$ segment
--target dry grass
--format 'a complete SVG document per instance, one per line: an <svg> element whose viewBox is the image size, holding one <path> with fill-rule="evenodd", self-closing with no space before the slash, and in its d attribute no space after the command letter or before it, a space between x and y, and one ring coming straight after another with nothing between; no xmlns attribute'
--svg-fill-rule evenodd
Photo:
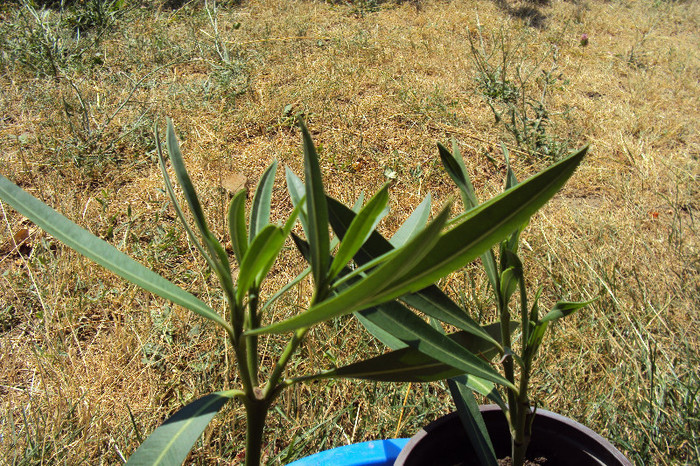
<svg viewBox="0 0 700 466"><path fill-rule="evenodd" d="M575 418L606 435L639 464L677 464L698 462L698 400L699 249L697 233L700 83L700 15L698 3L656 1L496 2L463 0L379 5L260 0L218 10L218 36L201 3L192 1L179 10L134 2L84 55L60 63L59 77L22 63L31 19L13 4L2 7L0 171L63 213L216 306L221 306L215 283L175 222L153 156L152 123L170 115L176 123L188 164L214 228L224 237L222 177L235 172L255 181L273 158L301 173L300 137L287 116L303 112L318 144L328 190L346 203L381 186L387 169L397 173L392 190L392 213L380 227L390 233L430 191L437 205L455 194L440 167L434 142L458 139L482 199L500 190L503 171L498 141L513 142L478 94L468 36L476 37L477 15L490 48L489 34L502 31L511 45L523 44L515 60L528 68L556 46L559 71L570 83L552 94L547 103L552 112L571 111L554 119L550 134L573 145L591 142L591 154L563 192L535 217L524 238L533 250L525 255L530 280L545 286L546 299L599 299L585 311L557 327L543 352L535 396L544 406ZM9 464L59 463L119 463L164 417L190 399L227 384L226 344L206 323L113 277L40 233L19 253L6 246L24 223L4 205L0 238L0 457ZM283 396L269 420L267 457L273 464L332 446L394 435L405 387L338 381L297 388ZM381 350L350 319L318 327L302 352L298 369L308 371ZM192 455L192 462L229 464L241 452L241 410L232 408L214 422ZM448 409L433 401L446 396L440 386L414 386L400 435L409 436L418 426ZM273 271L271 288L293 277L300 260L291 250ZM516 171L523 178L547 162L513 152ZM281 175L274 194L278 219L289 205ZM459 275L448 283L469 293L468 278ZM274 317L293 312L299 301L272 310ZM578 44L582 33L590 37L586 48ZM270 353L281 344L271 338Z"/></svg>

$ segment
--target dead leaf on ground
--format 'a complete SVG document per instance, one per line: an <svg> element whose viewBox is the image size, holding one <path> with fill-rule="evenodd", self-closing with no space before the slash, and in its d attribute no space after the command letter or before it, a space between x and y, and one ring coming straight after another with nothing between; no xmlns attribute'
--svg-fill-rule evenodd
<svg viewBox="0 0 700 466"><path fill-rule="evenodd" d="M248 181L247 177L242 174L238 173L233 173L222 178L220 186L232 194L234 194L241 190L246 189L247 191L247 185Z"/></svg>

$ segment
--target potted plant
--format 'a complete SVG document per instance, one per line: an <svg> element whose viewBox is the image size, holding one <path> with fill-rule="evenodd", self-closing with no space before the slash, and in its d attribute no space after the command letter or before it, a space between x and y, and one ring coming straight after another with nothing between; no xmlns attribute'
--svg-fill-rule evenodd
<svg viewBox="0 0 700 466"><path fill-rule="evenodd" d="M509 458L513 466L521 466L529 458L545 458L547 464L586 465L590 464L613 465L625 465L632 464L612 444L586 427L572 420L551 412L536 409L529 396L533 362L549 324L586 306L588 302L559 302L543 316L539 309L540 287L531 303L528 299L522 262L518 256L519 236L526 224L522 224L500 243L498 251L488 250L480 258L493 293L500 333L486 347L499 358L503 376L510 383L502 384L505 400L492 383L473 375L462 375L448 380L448 385L458 412L439 419L421 431L412 438L397 459L396 465L459 464L497 465L497 459ZM443 166L458 187L467 213L480 207L457 145L453 143L453 154L440 144L439 149ZM510 167L507 148L502 146L507 168L505 188L507 193L519 183ZM495 404L482 406L477 404L473 391L488 397ZM415 309L428 313L428 309L421 303L411 303ZM448 362L445 358L435 354L436 361ZM457 313L458 305L449 300L449 304ZM515 330L519 342L510 334ZM511 308L511 301L516 301L515 310Z"/></svg>
<svg viewBox="0 0 700 466"><path fill-rule="evenodd" d="M465 265L505 238L550 199L570 177L582 159L585 151L575 154L473 210L449 220L449 203L431 221L427 221L429 210L424 202L389 242L373 231L388 201L388 184L372 197L364 207L349 208L325 196L317 155L308 131L300 120L304 157L304 183L287 169L287 185L295 208L281 225L270 223L270 208L276 161L263 173L254 195L248 216L245 211L246 195L242 190L233 196L227 210L228 232L239 274L232 273L231 259L218 238L209 228L193 184L187 172L172 123L168 120L166 140L170 161L194 221L194 228L189 224L175 195L156 128L157 150L168 195L190 239L218 279L225 297L218 310L137 262L108 243L80 227L0 175L0 197L58 240L126 280L210 320L227 336L233 349L231 383L239 385L235 389L215 391L184 406L150 434L129 459L130 464L181 464L212 418L233 399L243 404L246 414L245 465L256 465L260 463L265 421L269 410L281 392L294 384L333 377L347 377L389 381L398 380L430 381L464 373L477 377L480 383L514 385L476 354L498 344L493 335L500 332L498 325L482 327L459 310L452 309L434 282ZM360 311L359 318L396 351L350 365L309 374L287 374L288 365L313 324ZM261 296L261 285L290 235L307 258L311 266L271 296ZM265 323L265 310L309 274L313 277L313 290L308 309L282 321ZM290 336L265 380L261 380L259 339L270 333L286 333ZM446 337L399 303L398 298L412 305L420 305L442 320L458 324L463 330ZM299 219L307 239L295 236L291 230ZM331 240L328 224L332 225L340 240ZM360 266L352 269L347 266L353 256Z"/></svg>

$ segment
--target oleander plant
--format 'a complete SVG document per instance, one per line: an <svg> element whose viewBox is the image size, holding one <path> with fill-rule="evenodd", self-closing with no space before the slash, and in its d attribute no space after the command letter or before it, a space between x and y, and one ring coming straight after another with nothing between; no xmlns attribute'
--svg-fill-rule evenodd
<svg viewBox="0 0 700 466"><path fill-rule="evenodd" d="M261 176L247 213L245 190L232 196L227 211L227 223L233 254L229 254L210 229L200 201L185 166L172 122L168 119L165 143L170 161L193 221L189 222L168 173L168 164L157 128L155 132L158 156L167 192L189 238L218 279L225 300L219 312L179 286L138 263L112 245L85 230L0 175L0 198L62 243L137 286L185 308L216 324L216 329L226 335L232 347L230 385L236 388L202 387L210 393L182 407L149 435L130 457L127 464L181 464L210 421L227 403L242 403L246 414L245 465L260 465L266 417L282 391L296 384L336 377L386 381L432 381L468 374L469 387L488 396L499 385L515 395L523 393L506 369L505 377L488 362L489 355L511 354L502 340L512 331L510 317L488 325L480 325L434 284L439 280L489 252L494 245L512 243L514 234L566 183L587 152L582 149L523 182L509 185L505 192L481 204L464 202L469 209L451 218L451 203L447 203L431 219L429 198L422 203L388 241L374 230L389 201L389 185L385 185L365 203L349 207L325 194L317 153L307 128L299 119L304 157L304 180L286 169L287 188L294 207L288 217L280 224L270 222L270 209L277 162L273 162ZM311 326L352 313L392 351L342 367L319 368L313 373L293 374L292 363ZM284 246L294 243L310 267L273 293L260 293L263 285ZM268 321L265 310L310 275L313 283L307 308L281 321ZM488 262L508 298L522 283L516 255L502 252L500 269ZM288 336L270 371L261 371L261 340L271 333ZM531 311L523 319L526 341L538 342L550 314L541 319ZM457 331L447 334L408 308L419 309L429 317L452 325Z"/></svg>

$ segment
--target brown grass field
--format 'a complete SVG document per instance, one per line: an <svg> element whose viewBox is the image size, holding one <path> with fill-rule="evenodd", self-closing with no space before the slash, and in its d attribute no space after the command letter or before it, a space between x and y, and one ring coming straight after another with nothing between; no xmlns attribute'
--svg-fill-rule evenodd
<svg viewBox="0 0 700 466"><path fill-rule="evenodd" d="M155 155L153 125L173 117L189 168L215 232L224 239L225 180L233 174L252 187L273 158L302 174L301 138L292 116L303 114L317 144L328 192L349 204L391 179L391 214L379 225L382 232L391 234L429 192L436 207L459 195L441 167L436 146L456 138L482 200L501 191L505 172L500 142L508 144L515 172L524 179L555 159L553 149L591 144L589 155L566 187L534 217L524 236L523 256L532 290L542 284L545 306L559 299L598 301L553 328L540 355L533 394L540 406L574 418L610 439L637 464L697 464L700 460L700 264L697 216L700 198L700 2L647 0L418 0L405 2L280 0L229 2L127 0L100 17L90 8L94 1L44 10L16 0L0 5L0 172L65 215L221 310L221 298L215 279L188 242L165 193ZM120 464L159 423L189 400L229 385L225 336L202 320L111 275L53 240L2 202L0 213L0 464ZM264 456L270 464L281 464L326 448L373 439L412 435L420 426L452 409L443 384L394 385L351 381L332 381L296 387L283 395L269 419ZM524 97L547 111L546 146L527 146L493 116L478 80L477 58L488 56L492 66L505 63L511 80ZM384 351L353 319L316 326L295 364L297 373L311 372ZM190 456L191 464L237 464L242 451L242 407L233 405L216 418ZM486 323L491 315L486 278L471 265L442 283ZM303 263L291 244L269 279L273 290L299 273ZM270 312L269 320L291 315L308 298L303 289ZM273 215L279 220L290 206L281 169L274 192ZM265 343L271 355L280 349L281 340L272 337Z"/></svg>

